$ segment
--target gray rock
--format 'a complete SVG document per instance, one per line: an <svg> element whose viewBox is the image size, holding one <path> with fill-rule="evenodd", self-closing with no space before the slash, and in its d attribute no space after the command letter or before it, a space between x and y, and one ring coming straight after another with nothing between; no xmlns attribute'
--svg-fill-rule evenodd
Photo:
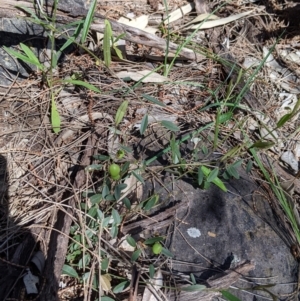
<svg viewBox="0 0 300 301"><path fill-rule="evenodd" d="M171 262L172 272L176 273L194 274L198 283L205 283L213 277L248 260L255 263L255 269L234 285L238 288L247 288L251 291L232 289L231 292L243 301L266 300L263 296L271 298L270 294L262 291L254 291L250 289L259 284L264 285L275 284L267 289L276 295L281 296L292 293L296 286L291 283L297 283L297 274L298 264L292 255L289 248L278 234L282 232L274 217L271 209L266 207L266 212L259 213L267 219L268 223L256 215L252 208L252 194L260 188L245 173L241 179L226 183L229 192L225 193L213 185L206 191L196 188L186 180L173 180L169 177L165 177L163 182L169 193L156 181L155 186L155 192L159 194L161 200L188 202L188 206L183 205L181 210L176 214L174 229L168 239L167 246L174 256ZM274 226L279 229L277 233L273 230ZM290 285L280 285L288 282Z"/></svg>

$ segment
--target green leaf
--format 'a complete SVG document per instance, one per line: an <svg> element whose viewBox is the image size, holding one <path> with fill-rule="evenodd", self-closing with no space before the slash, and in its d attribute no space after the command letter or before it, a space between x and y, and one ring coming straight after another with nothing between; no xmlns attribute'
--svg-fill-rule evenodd
<svg viewBox="0 0 300 301"><path fill-rule="evenodd" d="M39 61L38 59L32 50L26 45L22 43L20 43L20 46L23 51L27 56L33 63L33 64L37 66L40 65L42 66Z"/></svg>
<svg viewBox="0 0 300 301"><path fill-rule="evenodd" d="M106 296L101 296L101 301L115 301L113 298Z"/></svg>
<svg viewBox="0 0 300 301"><path fill-rule="evenodd" d="M115 118L115 123L116 127L119 125L123 118L126 112L128 105L128 101L123 101L119 108L118 108Z"/></svg>
<svg viewBox="0 0 300 301"><path fill-rule="evenodd" d="M146 240L144 242L145 245L152 245L156 242L160 242L164 240L164 238L160 236L156 236L158 237L153 237Z"/></svg>
<svg viewBox="0 0 300 301"><path fill-rule="evenodd" d="M175 132L180 130L180 128L173 123L173 122L165 120L161 121L161 124L166 128L171 131L174 131Z"/></svg>
<svg viewBox="0 0 300 301"><path fill-rule="evenodd" d="M197 285L192 285L184 287L181 288L182 291L193 292L198 291L202 291L207 288L205 285L195 284Z"/></svg>
<svg viewBox="0 0 300 301"><path fill-rule="evenodd" d="M143 179L140 174L139 174L134 171L131 172L138 180L139 181L143 184L145 185L145 183Z"/></svg>
<svg viewBox="0 0 300 301"><path fill-rule="evenodd" d="M149 101L160 106L164 107L167 106L163 103L159 101L155 98L151 96L146 94L142 94L142 98L143 97Z"/></svg>
<svg viewBox="0 0 300 301"><path fill-rule="evenodd" d="M213 178L212 182L222 190L225 192L227 192L227 189L223 182L217 177L214 177L214 175L210 178ZM209 178L211 173L212 173L210 169L204 166L201 166L201 169L205 176ZM207 178L207 181L204 182L204 189L206 189L208 188L210 183ZM214 169L217 171L218 173L218 169Z"/></svg>
<svg viewBox="0 0 300 301"><path fill-rule="evenodd" d="M61 82L66 83L67 83L75 85L82 86L92 91L99 93L101 93L101 91L93 85L83 81L79 80L68 79Z"/></svg>
<svg viewBox="0 0 300 301"><path fill-rule="evenodd" d="M127 184L120 184L116 185L114 192L114 195L117 202L120 199L121 195L121 191L125 189L127 186Z"/></svg>
<svg viewBox="0 0 300 301"><path fill-rule="evenodd" d="M251 160L249 160L246 167L246 171L248 174L251 170L253 166L253 161Z"/></svg>
<svg viewBox="0 0 300 301"><path fill-rule="evenodd" d="M109 159L110 157L109 156L101 155L94 155L93 158L97 160L105 161Z"/></svg>
<svg viewBox="0 0 300 301"><path fill-rule="evenodd" d="M200 166L198 169L198 183L199 187L203 182L204 176L204 174L202 170Z"/></svg>
<svg viewBox="0 0 300 301"><path fill-rule="evenodd" d="M140 134L143 135L146 130L146 129L148 125L148 116L149 115L145 114L141 122L140 130Z"/></svg>
<svg viewBox="0 0 300 301"><path fill-rule="evenodd" d="M231 112L226 112L228 113L220 114L219 117L219 124L223 123L231 119L233 115L233 113Z"/></svg>
<svg viewBox="0 0 300 301"><path fill-rule="evenodd" d="M126 208L129 210L131 209L131 203L129 199L125 197L125 198L122 199L123 202Z"/></svg>
<svg viewBox="0 0 300 301"><path fill-rule="evenodd" d="M83 23L83 28L81 38L81 44L84 44L86 41L87 36L90 29L90 26L93 20L93 16L96 8L97 0L93 0L93 2L91 4L87 14L85 18L84 25Z"/></svg>
<svg viewBox="0 0 300 301"><path fill-rule="evenodd" d="M281 117L277 124L278 129L279 128L281 127L288 121L293 117L292 113L288 113Z"/></svg>
<svg viewBox="0 0 300 301"><path fill-rule="evenodd" d="M177 144L174 136L173 136L170 141L170 145L172 157L172 163L174 164L178 164L180 162L181 158L181 154L180 152L178 142Z"/></svg>
<svg viewBox="0 0 300 301"><path fill-rule="evenodd" d="M58 133L60 130L60 126L61 122L60 120L60 116L58 112L54 98L54 96L52 96L51 107L51 122L52 128L54 132L54 133Z"/></svg>
<svg viewBox="0 0 300 301"><path fill-rule="evenodd" d="M104 20L105 28L104 32L103 45L103 50L104 62L107 67L109 67L111 63L111 44L110 46L112 35L112 31L110 23L108 20Z"/></svg>
<svg viewBox="0 0 300 301"><path fill-rule="evenodd" d="M110 232L111 237L113 238L117 237L118 233L118 226L116 225L112 225Z"/></svg>
<svg viewBox="0 0 300 301"><path fill-rule="evenodd" d="M122 52L117 46L113 45L113 48L115 52L120 60L123 60L123 57Z"/></svg>
<svg viewBox="0 0 300 301"><path fill-rule="evenodd" d="M231 166L227 166L229 167L226 169L229 174L236 179L239 179L239 174L236 169L233 165L229 165Z"/></svg>
<svg viewBox="0 0 300 301"><path fill-rule="evenodd" d="M223 290L219 291L221 292L222 296L226 299L230 301L241 301L241 300L227 291Z"/></svg>
<svg viewBox="0 0 300 301"><path fill-rule="evenodd" d="M107 195L111 194L110 193L110 190L108 186L108 185L105 184L103 187L102 191L102 195L103 199L105 199Z"/></svg>
<svg viewBox="0 0 300 301"><path fill-rule="evenodd" d="M101 269L102 271L106 271L108 268L109 263L109 259L107 258L103 258L101 261Z"/></svg>
<svg viewBox="0 0 300 301"><path fill-rule="evenodd" d="M137 250L133 252L131 259L131 261L135 262L139 257L141 255L142 251L139 249L137 249Z"/></svg>
<svg viewBox="0 0 300 301"><path fill-rule="evenodd" d="M79 277L77 271L72 267L68 265L64 264L62 270L62 274L65 274L71 277L79 279Z"/></svg>
<svg viewBox="0 0 300 301"><path fill-rule="evenodd" d="M3 46L4 50L11 55L17 58L26 63L32 64L36 66L38 69L43 70L44 70L44 66L39 63L38 64L37 66L34 60L33 62L31 59L24 55L16 51L10 49L5 46Z"/></svg>
<svg viewBox="0 0 300 301"><path fill-rule="evenodd" d="M255 142L250 148L256 148L254 147L261 149L266 149L270 148L275 145L275 143L271 141L265 141L259 140Z"/></svg>
<svg viewBox="0 0 300 301"><path fill-rule="evenodd" d="M173 256L173 255L168 249L164 248L162 248L162 252L161 253L167 257L168 257L172 258Z"/></svg>
<svg viewBox="0 0 300 301"><path fill-rule="evenodd" d="M204 144L201 149L203 154L206 155L208 154L208 149Z"/></svg>
<svg viewBox="0 0 300 301"><path fill-rule="evenodd" d="M121 292L125 290L130 284L130 282L128 281L124 281L120 283L113 288L113 293L115 293L116 294ZM102 298L101 299L102 301Z"/></svg>
<svg viewBox="0 0 300 301"><path fill-rule="evenodd" d="M213 182L217 177L219 172L219 170L220 169L216 168L212 170L209 174L207 178L208 183L209 182Z"/></svg>
<svg viewBox="0 0 300 301"><path fill-rule="evenodd" d="M114 222L117 226L118 225L121 223L121 218L118 212L118 211L113 208L112 211L112 216L114 220Z"/></svg>
<svg viewBox="0 0 300 301"><path fill-rule="evenodd" d="M96 194L94 195L89 198L92 204L99 204L103 198L102 195L103 194Z"/></svg>
<svg viewBox="0 0 300 301"><path fill-rule="evenodd" d="M159 198L159 196L157 195L153 195L146 203L143 209L146 211L147 211L153 208L157 202Z"/></svg>
<svg viewBox="0 0 300 301"><path fill-rule="evenodd" d="M149 268L149 275L152 280L155 274L155 269L152 263L151 265L150 263Z"/></svg>
<svg viewBox="0 0 300 301"><path fill-rule="evenodd" d="M191 280L194 286L195 284L196 286L196 281L195 277L193 273L191 273L190 276Z"/></svg>
<svg viewBox="0 0 300 301"><path fill-rule="evenodd" d="M130 246L134 247L135 249L136 245L136 242L132 236L128 236L127 235L126 240Z"/></svg>

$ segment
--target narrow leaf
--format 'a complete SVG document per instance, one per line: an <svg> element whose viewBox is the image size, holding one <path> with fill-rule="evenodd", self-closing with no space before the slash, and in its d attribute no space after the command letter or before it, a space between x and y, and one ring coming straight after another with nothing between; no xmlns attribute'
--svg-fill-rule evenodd
<svg viewBox="0 0 300 301"><path fill-rule="evenodd" d="M202 183L204 178L204 174L200 166L198 169L198 176L197 181L198 179L198 185L200 186Z"/></svg>
<svg viewBox="0 0 300 301"><path fill-rule="evenodd" d="M223 290L222 289L221 293L223 297L227 300L232 301L241 301L241 300L227 291Z"/></svg>
<svg viewBox="0 0 300 301"><path fill-rule="evenodd" d="M162 248L162 252L161 253L167 257L168 257L172 258L173 256L173 255L168 249L164 248Z"/></svg>
<svg viewBox="0 0 300 301"><path fill-rule="evenodd" d="M93 20L93 16L96 8L97 0L93 0L92 4L91 4L88 12L85 18L85 19L82 32L81 38L81 42L82 44L86 42L86 40L88 33L90 29L90 26Z"/></svg>
<svg viewBox="0 0 300 301"><path fill-rule="evenodd" d="M106 296L101 296L101 301L115 301L113 298Z"/></svg>
<svg viewBox="0 0 300 301"><path fill-rule="evenodd" d="M159 196L158 195L154 195L150 198L151 199L147 201L143 209L146 211L147 211L153 208L157 202L159 198Z"/></svg>
<svg viewBox="0 0 300 301"><path fill-rule="evenodd" d="M146 245L151 245L155 243L156 242L160 242L164 240L164 238L160 236L156 236L158 237L153 237L145 240L144 243Z"/></svg>
<svg viewBox="0 0 300 301"><path fill-rule="evenodd" d="M216 179L214 178L217 178L219 171L219 170L220 169L216 168L210 172L208 178L207 176L207 180L208 182L212 182Z"/></svg>
<svg viewBox="0 0 300 301"><path fill-rule="evenodd" d="M160 106L165 107L166 105L162 102L159 101L155 98L151 96L146 94L142 94L143 97L147 100L151 102Z"/></svg>
<svg viewBox="0 0 300 301"><path fill-rule="evenodd" d="M118 225L121 223L121 218L118 212L118 211L113 208L112 211L112 216L114 220L114 222L117 226Z"/></svg>
<svg viewBox="0 0 300 301"><path fill-rule="evenodd" d="M72 267L68 265L64 264L62 270L62 274L65 274L71 277L73 277L79 279L79 277L77 271Z"/></svg>
<svg viewBox="0 0 300 301"><path fill-rule="evenodd" d="M146 130L146 129L148 125L148 116L149 115L145 114L141 122L140 130L140 134L143 135Z"/></svg>
<svg viewBox="0 0 300 301"><path fill-rule="evenodd" d="M130 246L134 247L135 249L136 245L136 242L132 236L128 236L127 235L126 240Z"/></svg>
<svg viewBox="0 0 300 301"><path fill-rule="evenodd" d="M141 254L142 251L139 249L138 249L134 252L133 253L131 259L131 261L135 262Z"/></svg>
<svg viewBox="0 0 300 301"><path fill-rule="evenodd" d="M61 122L60 120L60 116L58 112L54 98L55 97L52 97L51 106L51 120L52 128L54 132L54 133L58 133L60 130L60 126Z"/></svg>
<svg viewBox="0 0 300 301"><path fill-rule="evenodd" d="M165 120L161 121L161 123L163 126L171 131L174 131L175 132L180 130L180 128L173 123L173 122Z"/></svg>
<svg viewBox="0 0 300 301"><path fill-rule="evenodd" d="M193 292L198 291L202 291L207 288L206 287L205 285L195 284L197 285L193 285L184 287L181 288L182 291Z"/></svg>
<svg viewBox="0 0 300 301"><path fill-rule="evenodd" d="M155 274L155 269L152 263L151 265L150 263L149 268L149 275L152 280Z"/></svg>
<svg viewBox="0 0 300 301"><path fill-rule="evenodd" d="M253 166L253 161L251 160L249 160L246 167L246 171L248 174L251 170Z"/></svg>
<svg viewBox="0 0 300 301"><path fill-rule="evenodd" d="M285 114L284 116L280 117L282 118L278 121L277 126L278 128L283 126L286 122L290 120L293 116L291 113L287 113L289 114Z"/></svg>
<svg viewBox="0 0 300 301"><path fill-rule="evenodd" d="M128 105L128 101L123 101L119 108L118 108L115 118L115 125L118 126L122 120L126 112Z"/></svg>
<svg viewBox="0 0 300 301"><path fill-rule="evenodd" d="M139 181L143 184L145 184L144 180L143 179L140 174L139 174L134 171L132 171L132 173L138 180Z"/></svg>
<svg viewBox="0 0 300 301"><path fill-rule="evenodd" d="M275 143L271 141L266 141L258 140L260 141L256 141L250 148L256 148L254 147L261 149L266 149L270 148L275 145Z"/></svg>
<svg viewBox="0 0 300 301"><path fill-rule="evenodd" d="M36 65L41 65L38 59L31 49L26 45L22 43L20 43L20 46L23 51L32 62Z"/></svg>
<svg viewBox="0 0 300 301"><path fill-rule="evenodd" d="M61 82L68 83L75 85L82 86L92 91L99 93L101 93L101 91L93 85L83 81L79 80L64 80Z"/></svg>
<svg viewBox="0 0 300 301"><path fill-rule="evenodd" d="M44 68L44 66L39 63L38 62L37 66L35 61L33 61L26 56L16 51L10 49L5 46L3 46L4 50L11 55L17 58L26 63L32 64L34 65L41 70L45 69Z"/></svg>
<svg viewBox="0 0 300 301"><path fill-rule="evenodd" d="M118 293L122 292L123 291L129 286L130 282L128 281L124 281L120 283L113 288L113 293L117 294ZM103 300L102 297L101 300Z"/></svg>
<svg viewBox="0 0 300 301"><path fill-rule="evenodd" d="M111 49L110 44L112 36L112 31L110 23L108 20L105 20L105 26L103 42L103 50L104 62L107 67L109 67L111 63Z"/></svg>

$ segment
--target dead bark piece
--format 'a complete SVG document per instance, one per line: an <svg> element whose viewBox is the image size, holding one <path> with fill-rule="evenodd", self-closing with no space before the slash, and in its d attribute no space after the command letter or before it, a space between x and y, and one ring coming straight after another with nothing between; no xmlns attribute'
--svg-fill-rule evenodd
<svg viewBox="0 0 300 301"><path fill-rule="evenodd" d="M205 0L194 0L195 4L195 8L198 15L203 14L209 13L209 10L207 4Z"/></svg>
<svg viewBox="0 0 300 301"><path fill-rule="evenodd" d="M216 297L221 296L220 290L225 290L227 289L236 282L244 275L255 268L255 266L253 263L245 262L237 267L236 269L229 271L224 272L225 275L213 280L209 280L207 281L210 286L211 290L207 291L203 291L189 292L181 291L178 297L173 291L169 297L169 300L175 300L175 296L178 301L182 300L182 301L186 300L193 301L208 301L212 300L212 298ZM217 290L219 291L212 291Z"/></svg>

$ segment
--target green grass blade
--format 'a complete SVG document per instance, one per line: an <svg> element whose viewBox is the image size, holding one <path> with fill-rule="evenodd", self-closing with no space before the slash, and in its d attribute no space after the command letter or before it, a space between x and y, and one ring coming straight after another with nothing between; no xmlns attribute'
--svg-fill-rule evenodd
<svg viewBox="0 0 300 301"><path fill-rule="evenodd" d="M31 49L26 45L22 43L20 43L20 46L23 51L32 62L34 62L35 65L39 65L40 63L38 59Z"/></svg>
<svg viewBox="0 0 300 301"><path fill-rule="evenodd" d="M148 124L148 116L147 114L145 115L144 116L141 122L140 130L140 134L143 135L147 128Z"/></svg>
<svg viewBox="0 0 300 301"><path fill-rule="evenodd" d="M180 130L180 128L172 122L170 121L165 120L161 121L161 124L166 128L171 131L175 132Z"/></svg>
<svg viewBox="0 0 300 301"><path fill-rule="evenodd" d="M93 20L93 16L96 8L97 0L93 0L89 9L83 25L81 40L81 42L83 45L86 41L87 36L90 29L90 26Z"/></svg>
<svg viewBox="0 0 300 301"><path fill-rule="evenodd" d="M68 83L76 85L82 86L92 91L99 93L101 93L101 91L93 85L83 81L79 80L65 80L61 81L64 83Z"/></svg>
<svg viewBox="0 0 300 301"><path fill-rule="evenodd" d="M60 120L60 116L58 112L54 98L53 96L51 103L51 120L52 128L54 132L54 133L58 133L60 130L61 121Z"/></svg>
<svg viewBox="0 0 300 301"><path fill-rule="evenodd" d="M115 118L115 123L116 127L119 125L125 115L128 105L128 101L123 101L119 108L118 108Z"/></svg>
<svg viewBox="0 0 300 301"><path fill-rule="evenodd" d="M3 46L4 50L11 55L22 61L26 63L35 65L37 68L43 70L44 68L44 66L39 63L37 65L36 62L24 55L16 51L10 49L5 46Z"/></svg>
<svg viewBox="0 0 300 301"><path fill-rule="evenodd" d="M110 23L108 20L105 20L105 28L103 42L103 50L104 62L107 67L109 67L111 63L111 49L110 44L112 36L112 31Z"/></svg>

